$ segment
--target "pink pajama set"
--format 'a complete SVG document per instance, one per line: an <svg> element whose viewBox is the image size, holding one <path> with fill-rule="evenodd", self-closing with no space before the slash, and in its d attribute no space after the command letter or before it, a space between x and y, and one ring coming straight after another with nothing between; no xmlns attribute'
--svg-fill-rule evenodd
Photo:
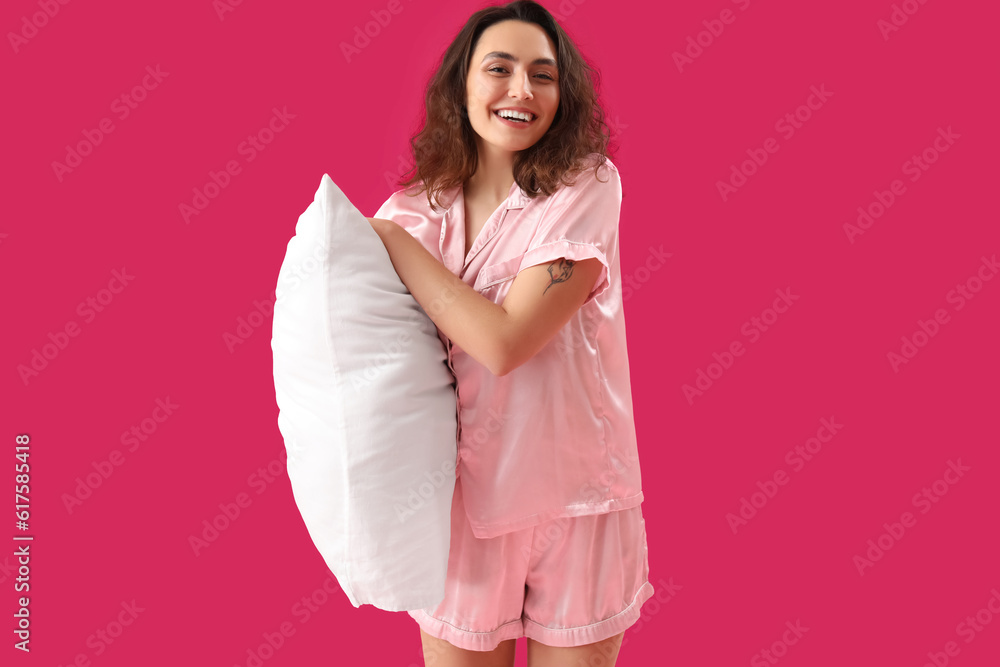
<svg viewBox="0 0 1000 667"><path fill-rule="evenodd" d="M456 275L493 303L502 304L515 276L525 268L565 258L576 261L596 257L604 267L586 301L554 338L529 361L499 378L440 333L457 387L458 454L445 599L437 607L408 612L425 632L464 649L491 651L502 641L526 636L551 646L568 647L593 643L622 633L639 618L641 605L655 592L649 581L645 526L640 507L643 497L632 406L618 247L618 225L622 194L618 169L608 160L603 167L578 173L575 184L531 200L515 182L506 200L493 212L466 255L464 195L462 185L444 192L445 209L432 210L424 192L414 197L399 189L373 216L395 220Z"/></svg>

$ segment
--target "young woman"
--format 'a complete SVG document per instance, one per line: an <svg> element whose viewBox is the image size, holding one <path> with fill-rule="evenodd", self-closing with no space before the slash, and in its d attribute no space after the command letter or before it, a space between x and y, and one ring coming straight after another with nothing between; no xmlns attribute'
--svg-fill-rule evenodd
<svg viewBox="0 0 1000 667"><path fill-rule="evenodd" d="M605 153L608 138L590 67L548 11L532 1L520 0L475 12L447 50L426 91L426 124L412 141L416 170L369 220L383 241L400 279L438 327L456 382L459 424L451 544L444 602L435 608L408 612L419 625L426 663L438 666L513 665L516 638L527 636L528 665L614 664L626 629L638 619L642 604L651 596L640 475L632 409L618 251L618 224L622 193L618 170Z"/></svg>

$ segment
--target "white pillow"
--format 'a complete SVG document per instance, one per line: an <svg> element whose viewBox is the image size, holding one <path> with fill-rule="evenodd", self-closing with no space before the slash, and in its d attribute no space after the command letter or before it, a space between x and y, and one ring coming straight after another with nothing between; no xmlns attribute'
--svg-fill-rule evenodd
<svg viewBox="0 0 1000 667"><path fill-rule="evenodd" d="M354 607L367 603L390 612L434 607L443 600L450 542L450 520L457 454L456 396L446 352L435 326L398 277L380 237L326 173L312 202L299 218L279 273L272 331L273 368L279 427L288 454L287 465L293 496L312 540Z"/></svg>

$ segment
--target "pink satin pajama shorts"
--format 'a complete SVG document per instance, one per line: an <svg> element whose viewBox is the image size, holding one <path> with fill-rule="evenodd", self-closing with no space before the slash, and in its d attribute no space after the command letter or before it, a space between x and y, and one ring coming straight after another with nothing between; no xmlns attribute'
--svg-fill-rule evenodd
<svg viewBox="0 0 1000 667"><path fill-rule="evenodd" d="M460 477L456 480L451 518L452 528L444 601L436 607L407 612L425 632L465 650L492 651L502 641L526 636L549 646L570 647L593 643L620 634L638 620L641 606L655 592L648 580L648 560L645 527L641 506L595 515L556 519L525 529L486 539L475 538L465 516Z"/></svg>

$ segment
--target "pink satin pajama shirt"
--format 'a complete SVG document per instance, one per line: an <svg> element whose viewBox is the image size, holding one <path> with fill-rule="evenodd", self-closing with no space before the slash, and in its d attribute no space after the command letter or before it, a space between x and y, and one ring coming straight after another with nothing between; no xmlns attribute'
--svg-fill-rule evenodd
<svg viewBox="0 0 1000 667"><path fill-rule="evenodd" d="M604 267L586 301L565 326L535 356L506 375L498 378L439 331L448 352L448 364L456 379L458 426L457 475L461 477L467 516L476 538L490 538L557 518L599 514L639 506L643 499L632 406L618 246L618 227L622 193L618 169L609 160L597 172L592 168L576 176L575 185L562 187L551 195L529 198L515 181L506 200L493 212L466 255L464 191L461 185L446 191L442 199L447 208L435 211L429 206L425 192L412 197L399 189L380 207L374 217L390 219L404 228L453 273L493 303L502 304L513 280L522 269L564 258L577 261L596 257Z"/></svg>

